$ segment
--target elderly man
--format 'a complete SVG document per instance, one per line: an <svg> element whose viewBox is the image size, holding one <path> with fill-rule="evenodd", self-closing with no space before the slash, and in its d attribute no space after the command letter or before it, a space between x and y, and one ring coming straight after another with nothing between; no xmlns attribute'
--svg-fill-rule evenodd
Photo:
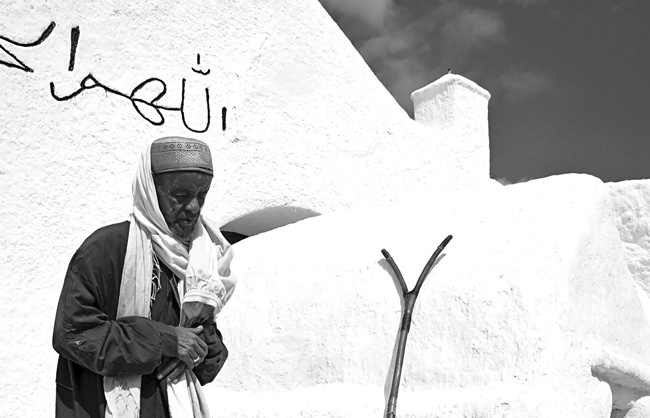
<svg viewBox="0 0 650 418"><path fill-rule="evenodd" d="M53 347L60 355L57 368L56 417L210 417L200 386L211 382L223 366L228 354L214 319L234 291L235 281L229 267L233 251L218 229L200 214L213 177L212 158L207 144L193 139L169 137L153 141L142 152L133 184L133 212L128 221L104 227L93 233L79 248L69 264L59 302L54 326Z"/></svg>

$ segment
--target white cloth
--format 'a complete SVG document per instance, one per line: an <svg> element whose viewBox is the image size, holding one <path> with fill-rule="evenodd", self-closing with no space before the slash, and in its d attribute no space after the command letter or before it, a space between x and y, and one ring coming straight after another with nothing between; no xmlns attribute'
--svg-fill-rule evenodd
<svg viewBox="0 0 650 418"><path fill-rule="evenodd" d="M151 167L151 141L141 154L133 185L134 206L130 219L129 234L120 290L117 317L134 316L149 317L153 261L152 250L168 266L179 279L179 293L182 305L186 302L199 302L208 304L214 308L215 319L234 291L236 280L229 267L234 252L217 227L202 216L196 225L190 240L189 249L171 233L159 208ZM139 418L141 375L122 377L104 377L104 389L107 402L106 416L120 418ZM171 418L192 417L210 418L200 384L193 372L186 370L177 383L168 385Z"/></svg>

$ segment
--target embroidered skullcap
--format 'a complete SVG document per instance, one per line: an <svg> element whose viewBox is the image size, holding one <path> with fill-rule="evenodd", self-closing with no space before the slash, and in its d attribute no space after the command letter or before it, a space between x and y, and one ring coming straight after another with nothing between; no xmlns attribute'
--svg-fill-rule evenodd
<svg viewBox="0 0 650 418"><path fill-rule="evenodd" d="M154 174L176 171L199 171L213 175L213 168L210 150L207 144L202 141L195 139L179 137L164 137L154 141L151 146L151 167Z"/></svg>

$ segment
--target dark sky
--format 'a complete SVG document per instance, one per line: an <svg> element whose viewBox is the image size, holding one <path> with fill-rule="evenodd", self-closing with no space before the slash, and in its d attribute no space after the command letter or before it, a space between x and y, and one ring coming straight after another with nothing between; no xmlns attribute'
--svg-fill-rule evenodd
<svg viewBox="0 0 650 418"><path fill-rule="evenodd" d="M412 115L410 93L442 76L449 69L478 83L493 95L489 103L491 177L513 182L571 172L592 174L606 181L650 178L650 0L320 0L323 5L359 51L374 72L401 105Z"/></svg>

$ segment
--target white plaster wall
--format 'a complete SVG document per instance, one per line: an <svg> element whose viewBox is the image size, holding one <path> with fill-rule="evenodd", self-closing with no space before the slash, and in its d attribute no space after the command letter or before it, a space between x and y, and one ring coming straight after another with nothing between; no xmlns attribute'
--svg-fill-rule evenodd
<svg viewBox="0 0 650 418"><path fill-rule="evenodd" d="M32 73L0 64L0 188L0 233L5 239L0 255L4 274L0 310L0 334L2 338L0 391L6 416L47 416L52 414L56 355L49 345L54 312L67 262L85 237L104 224L124 220L129 212L131 179L138 153L146 140L167 135L191 135L207 141L214 151L216 179L205 209L208 216L223 224L264 208L292 206L314 213L328 213L345 208L388 203L419 192L446 188L460 189L487 179L484 170L475 170L480 164L463 151L464 138L412 121L390 96L316 0L198 1L59 1L53 2L0 0L0 46L0 62L17 65L16 58L32 69ZM213 117L208 132L195 135L184 127L179 111L162 111L166 123L156 127L138 115L129 97L137 85L152 77L159 78L134 96L151 104L139 104L151 118L156 116L152 106L180 107L182 79L186 79L187 124L200 129L205 115L204 88L209 89ZM128 97L99 88L87 89L69 101L55 101L50 93L50 82L61 97L76 92L88 74L107 87ZM72 30L75 26L81 30L73 70L69 71ZM56 26L42 44L31 47L16 46L7 40L25 44L35 41L53 21ZM219 108L227 107L227 129L220 130ZM162 92L162 81L168 90L156 103L153 99ZM193 70L211 71L205 76Z"/></svg>
<svg viewBox="0 0 650 418"><path fill-rule="evenodd" d="M628 267L638 286L646 295L650 295L650 180L634 180L607 184L611 192L616 209L617 217L617 226L623 246L626 259L628 263Z"/></svg>
<svg viewBox="0 0 650 418"><path fill-rule="evenodd" d="M488 116L485 110L491 96L489 92L482 88L472 81L455 74L447 74L437 80L415 91L411 95L414 107L414 119L424 125L443 130L445 134L458 139L459 143L457 144L474 164L473 170L485 177L489 177L490 166L489 142L484 140L488 135Z"/></svg>
<svg viewBox="0 0 650 418"><path fill-rule="evenodd" d="M7 125L2 133L17 158L28 141L40 151L41 162L58 148L58 155L88 157L79 146L110 154L118 148L129 163L144 138L172 133L193 134L183 127L178 112L163 112L167 122L157 129L139 117L127 99L92 89L67 102L56 102L49 96L49 83L54 81L57 94L64 95L78 90L82 78L91 72L100 82L128 94L139 83L153 76L165 81L168 91L158 104L178 107L182 79L187 78L188 118L192 126L201 127L203 88L209 87L213 114L212 127L201 137L216 148L222 147L217 159L222 186L213 197L219 207L218 220L224 223L268 206L294 205L322 213L343 207L397 199L404 193L404 184L425 189L453 177L455 188L490 175L485 169L488 155L472 156L463 150L464 135L446 135L413 122L390 96L316 0L304 2L271 1L202 3L148 2L126 5L119 2L58 2L54 4L2 2L2 34L23 42L33 39L53 20L57 27L43 44L34 48L7 47L35 70L30 74L2 66L5 88L2 103ZM68 71L71 27L79 26L81 32L74 71ZM226 132L219 130L218 110L224 105L228 111ZM161 86L153 84L137 97L152 98ZM125 162L109 156L101 158L120 172L127 171L114 163ZM477 96L483 117L487 113L487 101ZM208 76L198 75L190 69L212 70ZM460 101L447 95L444 101L451 105ZM487 148L487 130L483 129L483 145ZM201 54L201 65L196 64L196 54ZM101 171L102 181L110 176Z"/></svg>
<svg viewBox="0 0 650 418"><path fill-rule="evenodd" d="M616 369L631 374L646 370L650 351L650 329L622 254L609 190L598 179L584 175L564 175L516 185L462 193L430 193L418 199L382 208L367 208L314 217L237 243L234 267L240 279L237 291L219 321L232 355L217 381L208 387L215 415L227 417L378 416L383 412L400 313L400 298L380 250L385 247L397 261L410 289L434 249L448 233L455 236L423 286L415 308L407 349L398 404L399 417L609 417L612 409L612 389L600 379L611 378Z"/></svg>
<svg viewBox="0 0 650 418"><path fill-rule="evenodd" d="M634 403L633 407L631 409L625 416L625 418L650 418L650 397L645 397Z"/></svg>

